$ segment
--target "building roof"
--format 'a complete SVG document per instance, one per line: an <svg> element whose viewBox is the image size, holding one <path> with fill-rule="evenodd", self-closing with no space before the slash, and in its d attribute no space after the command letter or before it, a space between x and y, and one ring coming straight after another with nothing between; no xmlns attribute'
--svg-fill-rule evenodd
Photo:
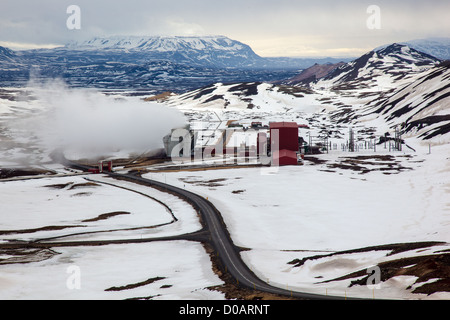
<svg viewBox="0 0 450 320"><path fill-rule="evenodd" d="M270 129L283 128L297 128L298 130L298 124L295 122L270 122Z"/></svg>

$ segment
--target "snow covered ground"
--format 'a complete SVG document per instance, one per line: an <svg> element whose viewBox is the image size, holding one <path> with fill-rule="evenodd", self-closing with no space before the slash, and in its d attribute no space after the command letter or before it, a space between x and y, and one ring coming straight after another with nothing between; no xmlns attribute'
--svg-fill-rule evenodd
<svg viewBox="0 0 450 320"><path fill-rule="evenodd" d="M0 246L14 242L19 248L0 247L0 299L131 299L135 298L152 299L224 299L224 294L207 288L224 284L213 271L209 255L201 243L182 240L133 243L135 239L142 241L163 237L178 236L198 231L202 228L196 212L189 204L174 196L160 191L124 181L118 181L102 175L89 175L77 173L52 162L49 156L49 146L41 140L46 136L32 134L41 133L39 125L46 124L45 132L58 132L57 128L42 120L48 110L40 99L30 100L26 89L8 88L3 91L4 96L0 101L0 173L4 179L0 180ZM40 249L20 247L20 242L59 243L63 246ZM137 107L148 109L149 105L137 99L132 99ZM115 241L120 243L97 246L92 244L98 241ZM81 101L89 102L95 100L94 95L86 93L87 101L80 95ZM71 246L73 242L83 242L87 245ZM103 140L94 134L92 140ZM131 156L119 152L115 155Z"/></svg>
<svg viewBox="0 0 450 320"><path fill-rule="evenodd" d="M266 84L260 84L261 94L252 98L254 108L248 109L248 102L231 95L220 84L215 87L232 103L225 109L218 102L203 105L182 103L176 97L169 105L182 111L194 126L203 121L213 142L227 120L236 120L245 125L255 121L292 121L309 125L311 129L300 129L300 135L307 141L309 136L317 138L326 130L334 147L329 153L307 156L303 165L276 168L248 167L196 171L160 172L161 165L152 166L144 176L191 190L208 198L221 212L235 244L245 249L241 254L244 260L259 277L274 285L289 289L331 295L402 299L450 299L448 291L428 295L411 292L416 288L439 281L437 277L425 280L411 274L409 267L419 265L417 261L398 269L404 273L392 276L375 289L367 285L351 285L353 280L365 280L361 275L339 280L335 278L363 271L364 276L370 267L379 266L382 273L387 262L397 259L433 255L450 250L450 201L450 148L448 143L424 142L413 136L405 137L407 144L417 150L390 151L382 145L377 145L377 150L366 148L367 144L391 129L381 119L368 119L363 123L351 125L362 147L353 153L342 151L341 146L347 142L350 124L333 121L332 113L340 108L337 104L360 106L364 101L354 96L343 97L326 90L304 95L300 98L272 89ZM0 129L1 169L30 166L68 175L63 177L47 175L33 179L0 181L2 211L0 244L10 240L85 241L146 239L164 236L175 236L200 230L201 226L193 208L177 198L146 187L97 175L76 175L51 162L35 136L27 136L23 126L11 126ZM223 294L206 288L224 283L213 273L209 256L200 243L179 240L174 241L94 246L66 246L22 253L0 250L0 299L118 299L142 297L157 299L224 299ZM8 101L1 99L1 124L13 124L25 115L29 118L39 113L40 104L35 102ZM397 251L389 247L393 244L431 242L440 242ZM237 146L254 132L236 132L230 144ZM80 270L81 289L71 289L72 271ZM154 198L168 205L177 221L163 205ZM140 102L134 99L132 104L141 110ZM377 250L371 246L388 246Z"/></svg>
<svg viewBox="0 0 450 320"><path fill-rule="evenodd" d="M195 210L185 202L174 196L149 188L122 181L120 182L97 175L98 176L78 176L60 177L0 182L2 197L9 200L2 203L2 213L3 217L0 229L6 233L2 237L3 241L11 239L29 241L50 238L54 240L69 241L86 239L91 240L99 240L149 238L174 235L193 232L201 229ZM39 230L46 226L65 226L60 230ZM31 229L35 232L28 232L20 231Z"/></svg>
<svg viewBox="0 0 450 320"><path fill-rule="evenodd" d="M2 198L2 217L0 225L2 244L11 241L68 242L67 246L48 249L0 249L0 299L118 299L141 298L164 299L223 299L223 294L206 288L224 283L213 272L209 256L200 243L187 241L176 241L136 243L126 243L127 240L136 239L142 240L165 236L174 236L197 231L201 229L195 210L188 204L176 197L153 189L96 175L97 176L79 176L47 177L26 180L1 181L0 186ZM99 246L84 245L72 247L70 241L100 241L121 240L125 243ZM79 276L79 288L71 282L75 276ZM114 287L118 290L105 290Z"/></svg>
<svg viewBox="0 0 450 320"><path fill-rule="evenodd" d="M263 170L268 168L247 168L182 172L148 173L148 177L166 181L170 184L184 187L209 199L220 211L236 245L251 250L243 251L242 256L256 274L273 284L294 290L341 295L386 298L399 298L422 299L428 296L413 294L406 288L416 280L413 276L404 281L402 276L383 283L375 293L364 286L348 288L351 280L321 284L315 284L362 269L366 269L383 261L388 251L371 251L336 256L309 262L301 267L294 267L288 264L290 260L321 254L396 243L434 241L448 243L421 252L413 250L408 255L426 254L449 249L450 201L450 168L448 157L450 150L447 145L433 148L431 155L424 146L416 152L393 153L394 161L374 160L368 173L332 166L346 157L386 155L386 152L352 154L339 152L326 154L320 157L326 163L316 164L306 160L303 166L281 167L271 173ZM427 298L450 298L449 293L437 293ZM382 171L396 165L399 170Z"/></svg>
<svg viewBox="0 0 450 320"><path fill-rule="evenodd" d="M134 244L117 244L94 247L85 246L79 247L61 247L54 249L54 254L51 258L30 263L20 263L0 265L0 296L1 300L18 299L58 300L123 299L133 299L133 298L170 300L175 299L223 299L223 295L216 291L205 289L210 286L221 285L222 281L212 272L210 261L201 244L187 241L171 241Z"/></svg>
<svg viewBox="0 0 450 320"><path fill-rule="evenodd" d="M252 121L260 121L266 125L271 121L291 121L308 125L308 129L299 128L299 134L308 142L310 136L316 142L324 136L328 136L331 147L328 154L306 156L303 166L272 168L235 168L198 171L165 172L151 171L145 176L189 189L208 198L221 212L235 244L245 249L241 255L255 273L267 282L288 289L334 295L399 299L450 299L449 291L429 294L424 288L448 279L448 275L426 277L417 270L424 266L413 257L422 256L425 260L449 249L450 202L450 148L447 135L427 140L418 139L417 134L409 133L402 136L406 144L397 152L389 142L378 144L374 149L374 143L388 131L394 137L393 126L375 115L351 123L336 121L345 117L345 107L350 106L356 112L375 97L373 90L358 90L342 92L331 91L326 88L315 88L315 92L296 95L265 84L248 84L236 93L235 85L218 84L192 93L171 98L168 104L183 111L194 122L207 122L219 118L222 122L233 120L247 128ZM374 266L380 266L384 279L375 289L367 282L368 271ZM247 139L251 146L255 142L253 130L234 133L230 145L237 146ZM357 152L348 152L343 148L348 141L350 128L355 134ZM396 274L387 276L388 271L397 260L401 261ZM392 244L406 244L403 251L393 251ZM446 115L448 108L443 100L441 108ZM413 243L423 243L420 248L407 246ZM303 258L303 264L289 263ZM353 273L357 275L343 279L337 279ZM230 159L218 157L216 164L224 160ZM245 95L246 90L258 93ZM384 245L383 249L371 248ZM358 279L361 284L353 285Z"/></svg>

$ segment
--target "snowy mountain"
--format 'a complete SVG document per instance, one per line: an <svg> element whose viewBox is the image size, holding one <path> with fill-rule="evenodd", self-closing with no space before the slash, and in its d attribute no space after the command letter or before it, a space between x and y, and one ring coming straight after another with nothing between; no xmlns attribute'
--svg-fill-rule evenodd
<svg viewBox="0 0 450 320"><path fill-rule="evenodd" d="M450 133L450 63L447 61L431 69L412 82L408 85L396 91L391 95L381 100L375 100L367 104L366 107L356 111L354 116L361 122L367 121L371 119L383 119L388 126L392 128L398 126L405 133L427 140L434 138L438 141L446 142L450 142L450 137L443 138L443 135Z"/></svg>
<svg viewBox="0 0 450 320"><path fill-rule="evenodd" d="M276 67L254 53L250 47L239 42L223 37L155 37L139 38L135 37L111 38L96 38L85 42L68 44L67 46L50 49L39 49L14 52L4 47L0 52L0 86L21 86L26 85L31 76L38 79L63 78L70 86L83 87L93 87L101 89L126 89L145 90L149 92L163 92L168 90L176 92L184 92L213 83L220 82L273 81L293 76L299 70L290 65L277 62Z"/></svg>
<svg viewBox="0 0 450 320"><path fill-rule="evenodd" d="M336 60L331 58L306 59L298 58L264 58L259 56L247 45L223 36L189 37L119 37L97 38L82 42L73 42L65 46L49 49L40 49L20 51L15 52L5 48L0 53L0 86L25 86L32 74L34 78L63 78L70 86L121 89L134 89L161 92L168 91L183 92L195 89L212 83L225 82L276 81L292 77L301 69L317 62L324 63Z"/></svg>
<svg viewBox="0 0 450 320"><path fill-rule="evenodd" d="M169 60L177 63L188 64L192 66L201 66L223 68L233 68L252 67L262 63L263 59L256 54L249 46L235 40L222 36L186 37L177 36L135 37L126 36L128 37L114 36L116 37L96 38L79 43L73 42L65 46L65 50L98 51L103 51L128 52L135 60Z"/></svg>
<svg viewBox="0 0 450 320"><path fill-rule="evenodd" d="M7 48L3 47L0 46L0 61L1 63L14 62L17 58L17 56L14 51L11 50Z"/></svg>
<svg viewBox="0 0 450 320"><path fill-rule="evenodd" d="M309 88L299 85L274 84L257 82L227 84L219 83L171 97L165 102L172 106L188 112L212 111L230 115L231 120L234 114L247 114L247 117L255 117L265 121L275 118L279 115L290 116L299 123L307 123L321 131L335 126L350 125L377 128L377 134L382 135L397 126L404 133L424 140L433 139L434 142L444 140L450 141L450 65L447 61L437 64L439 60L403 45L394 44L379 52L371 52L354 61L333 69L330 74ZM323 87L324 81L329 81L333 86ZM384 85L382 92L376 90L380 84ZM321 119L319 123L311 122L311 119Z"/></svg>
<svg viewBox="0 0 450 320"><path fill-rule="evenodd" d="M63 78L69 85L82 87L139 89L158 92L170 91L185 92L214 83L257 82L278 82L285 79L292 79L300 85L311 82L315 78L312 87L335 87L339 89L389 87L398 86L400 79L409 80L416 74L430 67L440 60L404 45L395 44L378 51L373 51L355 60L334 66L339 60L331 58L306 59L298 58L264 58L259 56L247 45L223 36L187 37L124 37L95 38L81 42L73 42L63 47L15 52L6 48L0 49L0 86L16 86L25 85L31 76L39 78ZM301 70L312 66L313 68L300 75L300 80L293 78ZM321 65L313 66L316 62Z"/></svg>
<svg viewBox="0 0 450 320"><path fill-rule="evenodd" d="M406 45L419 51L423 52L440 59L445 60L450 60L450 38L427 38L425 39L421 39L413 40L405 42L400 42L400 44ZM378 51L388 46L389 45L385 45L375 49L375 51Z"/></svg>
<svg viewBox="0 0 450 320"><path fill-rule="evenodd" d="M4 47L0 47L0 85L4 85L7 86L11 84L11 80L25 82L29 77L30 72L28 67L26 61L24 62L20 55L14 51Z"/></svg>
<svg viewBox="0 0 450 320"><path fill-rule="evenodd" d="M414 76L432 67L442 60L411 48L408 45L394 44L378 51L372 51L365 54L359 58L353 61L340 66L318 81L313 87L333 87L337 89L389 88L397 87L402 83L412 80Z"/></svg>
<svg viewBox="0 0 450 320"><path fill-rule="evenodd" d="M81 49L102 50L106 49L113 50L124 50L151 51L169 52L174 51L202 50L206 51L215 50L221 50L237 52L242 50L246 51L250 51L254 54L250 47L242 43L223 36L208 36L198 37L176 36L159 36L149 37L127 36L115 36L111 37L96 37L92 39L81 42L72 42L66 45L66 48L73 49Z"/></svg>
<svg viewBox="0 0 450 320"><path fill-rule="evenodd" d="M196 66L224 68L267 69L300 69L307 68L316 63L335 63L340 60L333 58L303 58L281 57L261 57L254 52L251 47L243 43L224 36L156 36L148 37L126 36L113 36L102 38L98 37L82 42L74 42L67 44L64 48L67 50L125 52L129 53L136 61L145 60L166 59L178 63L182 63Z"/></svg>

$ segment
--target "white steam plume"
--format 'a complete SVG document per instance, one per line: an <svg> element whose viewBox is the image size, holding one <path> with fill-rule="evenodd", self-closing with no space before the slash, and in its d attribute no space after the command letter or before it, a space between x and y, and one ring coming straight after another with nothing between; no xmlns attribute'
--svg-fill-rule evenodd
<svg viewBox="0 0 450 320"><path fill-rule="evenodd" d="M118 99L111 96L107 96L95 90L87 89L70 89L62 81L53 81L43 84L34 84L29 88L37 99L43 111L21 123L31 135L35 136L41 145L49 152L61 148L68 159L78 159L82 158L95 159L99 157L126 156L134 156L163 147L162 137L169 133L172 128L180 127L186 124L186 120L183 114L177 110L160 104L131 99Z"/></svg>

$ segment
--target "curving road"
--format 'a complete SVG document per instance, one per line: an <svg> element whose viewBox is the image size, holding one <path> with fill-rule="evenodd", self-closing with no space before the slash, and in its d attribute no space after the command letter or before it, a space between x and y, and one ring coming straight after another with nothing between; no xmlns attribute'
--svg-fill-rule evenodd
<svg viewBox="0 0 450 320"><path fill-rule="evenodd" d="M131 174L122 174L114 172L103 172L114 178L125 180L141 184L174 194L180 197L192 205L199 213L203 223L210 234L211 243L218 257L226 268L228 273L233 277L240 286L265 292L290 297L305 299L318 299L322 300L326 299L339 300L347 299L346 297L332 296L293 291L273 286L259 279L248 267L241 258L238 248L234 244L224 224L220 213L211 202L200 196L187 190L183 189L157 181L144 178ZM67 161L65 165L86 171L89 167Z"/></svg>

